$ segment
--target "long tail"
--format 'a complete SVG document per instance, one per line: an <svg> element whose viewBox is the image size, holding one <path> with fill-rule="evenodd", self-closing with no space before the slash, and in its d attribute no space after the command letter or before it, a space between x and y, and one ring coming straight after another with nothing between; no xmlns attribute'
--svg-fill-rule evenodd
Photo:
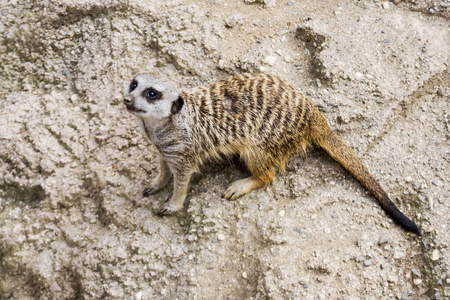
<svg viewBox="0 0 450 300"><path fill-rule="evenodd" d="M376 198L383 209L399 224L407 230L420 236L420 232L416 224L403 214L390 199L386 193L372 175L368 171L357 156L354 154L353 150L344 143L331 129L322 115L319 113L317 125L312 128L312 136L313 140L346 169Z"/></svg>

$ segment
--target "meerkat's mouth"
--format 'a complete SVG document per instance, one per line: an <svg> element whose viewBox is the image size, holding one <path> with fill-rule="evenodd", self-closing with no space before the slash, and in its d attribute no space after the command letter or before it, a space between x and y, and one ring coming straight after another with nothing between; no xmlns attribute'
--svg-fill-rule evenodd
<svg viewBox="0 0 450 300"><path fill-rule="evenodd" d="M138 109L132 106L126 106L126 109L131 112L134 113L145 113L147 112L141 109Z"/></svg>

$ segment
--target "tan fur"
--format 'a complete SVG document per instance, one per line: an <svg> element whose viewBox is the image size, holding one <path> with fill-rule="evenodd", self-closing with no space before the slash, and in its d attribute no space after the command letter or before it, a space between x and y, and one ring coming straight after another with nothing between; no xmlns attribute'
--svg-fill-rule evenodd
<svg viewBox="0 0 450 300"><path fill-rule="evenodd" d="M153 142L161 154L161 173L144 192L145 196L156 192L166 185L171 174L174 174L174 192L172 198L161 210L160 214L170 214L179 210L184 203L190 176L198 170L198 166L208 159L218 159L222 156L238 154L248 167L252 176L232 183L223 195L228 199L234 199L255 189L268 184L274 179L275 167L284 168L286 161L292 154L303 151L312 143L319 145L348 170L371 192L389 214L408 230L419 233L417 226L399 211L349 147L344 144L333 132L322 115L308 99L279 77L263 74L242 74L200 87L178 93L172 84L148 75L138 75L124 90L126 107L135 115L138 123L145 133ZM146 93L150 90L157 90L158 99L150 99Z"/></svg>

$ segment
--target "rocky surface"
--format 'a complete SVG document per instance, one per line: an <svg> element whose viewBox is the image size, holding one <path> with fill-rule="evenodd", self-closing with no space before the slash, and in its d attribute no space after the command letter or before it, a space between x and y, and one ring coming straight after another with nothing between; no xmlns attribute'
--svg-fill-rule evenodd
<svg viewBox="0 0 450 300"><path fill-rule="evenodd" d="M449 96L449 1L227 1L223 0L123 1L2 1L0 19L0 299L433 299L450 298L449 250L450 233ZM353 148L401 209L419 224L424 235L418 237L408 234L390 220L371 196L343 169L322 151L311 151L306 157L294 156L269 187L252 192L232 203L219 198L228 184L247 173L237 162L207 165L193 178L185 210L176 217L157 218L153 213L171 193L170 187L150 198L142 198L141 191L157 171L156 149L140 135L132 117L122 107L122 87L135 73L149 73L170 79L180 87L190 87L245 71L276 73L305 93L317 105L340 136Z"/></svg>

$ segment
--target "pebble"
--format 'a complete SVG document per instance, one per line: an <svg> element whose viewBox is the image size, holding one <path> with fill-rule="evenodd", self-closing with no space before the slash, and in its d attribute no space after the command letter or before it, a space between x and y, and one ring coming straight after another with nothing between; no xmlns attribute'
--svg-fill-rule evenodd
<svg viewBox="0 0 450 300"><path fill-rule="evenodd" d="M277 214L281 217L284 217L285 216L285 212L286 211L282 210Z"/></svg>
<svg viewBox="0 0 450 300"><path fill-rule="evenodd" d="M421 274L414 268L410 271L417 277L421 277Z"/></svg>
<svg viewBox="0 0 450 300"><path fill-rule="evenodd" d="M405 176L405 181L409 183L410 182L412 182L413 178L411 176L407 176L406 178Z"/></svg>
<svg viewBox="0 0 450 300"><path fill-rule="evenodd" d="M265 6L270 8L275 6L276 4L276 0L263 0L263 1L265 5Z"/></svg>
<svg viewBox="0 0 450 300"><path fill-rule="evenodd" d="M400 259L405 257L405 252L397 251L396 253L395 251L393 258L396 259Z"/></svg>
<svg viewBox="0 0 450 300"><path fill-rule="evenodd" d="M248 277L246 272L245 271L242 273L242 277L245 279L247 279L247 277Z"/></svg>
<svg viewBox="0 0 450 300"><path fill-rule="evenodd" d="M188 235L187 237L188 241L192 242L193 241L195 240L195 236L193 235Z"/></svg>
<svg viewBox="0 0 450 300"><path fill-rule="evenodd" d="M364 262L364 266L367 267L369 267L372 263L372 261L370 260L365 260Z"/></svg>
<svg viewBox="0 0 450 300"><path fill-rule="evenodd" d="M388 242L389 242L390 238L388 235L384 235L382 236L381 236L378 242L378 245L382 245Z"/></svg>
<svg viewBox="0 0 450 300"><path fill-rule="evenodd" d="M235 26L242 18L240 15L233 15L225 19L225 22L226 26L231 28Z"/></svg>
<svg viewBox="0 0 450 300"><path fill-rule="evenodd" d="M417 278L413 280L413 284L416 285L416 286L421 284L422 283L422 279L418 278Z"/></svg>
<svg viewBox="0 0 450 300"><path fill-rule="evenodd" d="M438 249L436 249L432 251L431 257L430 257L432 261L436 261L439 260L440 256L440 253Z"/></svg>
<svg viewBox="0 0 450 300"><path fill-rule="evenodd" d="M224 234L220 233L217 235L217 238L219 241L223 241L225 238Z"/></svg>
<svg viewBox="0 0 450 300"><path fill-rule="evenodd" d="M139 291L139 292L135 294L135 299L137 300L141 300L142 298L142 291Z"/></svg>
<svg viewBox="0 0 450 300"><path fill-rule="evenodd" d="M78 99L78 95L76 94L72 94L70 98L70 99L72 102L76 102Z"/></svg>
<svg viewBox="0 0 450 300"><path fill-rule="evenodd" d="M409 295L408 291L404 291L401 296L400 300L407 300L408 299L408 295Z"/></svg>
<svg viewBox="0 0 450 300"><path fill-rule="evenodd" d="M402 1L403 0L395 0L392 2L396 5L400 4Z"/></svg>
<svg viewBox="0 0 450 300"><path fill-rule="evenodd" d="M446 8L448 7L448 4L444 2L441 2L440 6L441 4L441 7Z"/></svg>
<svg viewBox="0 0 450 300"><path fill-rule="evenodd" d="M431 210L434 208L434 199L432 197L428 197L429 206Z"/></svg>
<svg viewBox="0 0 450 300"><path fill-rule="evenodd" d="M276 63L276 59L278 59L274 56L269 56L271 55L267 56L264 59L264 63L268 64L268 65L272 66Z"/></svg>
<svg viewBox="0 0 450 300"><path fill-rule="evenodd" d="M441 298L440 292L439 291L435 291L437 292L434 294L436 300L440 300Z"/></svg>

